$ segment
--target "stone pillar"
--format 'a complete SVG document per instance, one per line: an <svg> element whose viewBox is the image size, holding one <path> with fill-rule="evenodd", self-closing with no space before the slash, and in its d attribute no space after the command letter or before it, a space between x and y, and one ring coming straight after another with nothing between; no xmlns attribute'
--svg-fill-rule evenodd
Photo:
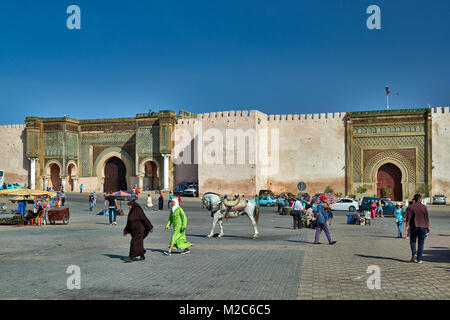
<svg viewBox="0 0 450 320"><path fill-rule="evenodd" d="M169 160L170 154L163 154L164 159L164 163L163 168L164 168L163 181L163 190L168 190L169 188Z"/></svg>
<svg viewBox="0 0 450 320"><path fill-rule="evenodd" d="M29 158L30 162L30 189L35 189L36 187L35 179L36 177L36 158Z"/></svg>
<svg viewBox="0 0 450 320"><path fill-rule="evenodd" d="M139 181L138 186L141 191L143 191L143 184L144 176L138 176Z"/></svg>

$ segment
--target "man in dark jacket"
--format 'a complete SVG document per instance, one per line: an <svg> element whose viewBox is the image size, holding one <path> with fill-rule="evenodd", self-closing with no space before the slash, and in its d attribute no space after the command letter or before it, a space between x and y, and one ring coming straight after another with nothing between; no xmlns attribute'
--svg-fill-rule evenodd
<svg viewBox="0 0 450 320"><path fill-rule="evenodd" d="M408 208L406 220L406 233L410 232L410 243L412 255L410 262L422 263L422 257L425 237L430 231L429 214L426 206L421 203L422 199L422 195L416 194L414 198L415 203L409 206ZM416 240L418 240L418 249L416 252Z"/></svg>

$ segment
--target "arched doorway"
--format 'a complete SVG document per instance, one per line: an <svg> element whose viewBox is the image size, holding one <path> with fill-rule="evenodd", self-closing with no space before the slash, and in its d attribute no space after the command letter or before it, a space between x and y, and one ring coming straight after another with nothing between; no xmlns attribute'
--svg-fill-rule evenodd
<svg viewBox="0 0 450 320"><path fill-rule="evenodd" d="M157 165L155 162L151 161L147 161L144 165L144 169L143 188L145 190L155 190L160 187L159 186L158 171Z"/></svg>
<svg viewBox="0 0 450 320"><path fill-rule="evenodd" d="M104 192L115 192L121 190L127 190L126 172L126 168L124 162L117 157L111 157L105 164L104 175L105 173L104 186Z"/></svg>
<svg viewBox="0 0 450 320"><path fill-rule="evenodd" d="M72 162L68 167L68 173L66 185L66 190L69 191L74 191L74 178L76 178L76 169L74 164Z"/></svg>
<svg viewBox="0 0 450 320"><path fill-rule="evenodd" d="M387 192L383 197L389 198L394 201L402 201L403 198L402 193L402 174L400 169L395 165L391 163L386 163L380 167L377 173L377 196L380 197L382 196L382 188Z"/></svg>
<svg viewBox="0 0 450 320"><path fill-rule="evenodd" d="M50 178L48 187L51 188L52 188L55 190L60 190L61 186L62 186L60 174L60 167L55 163L53 163L49 165L48 170L49 170L48 174Z"/></svg>

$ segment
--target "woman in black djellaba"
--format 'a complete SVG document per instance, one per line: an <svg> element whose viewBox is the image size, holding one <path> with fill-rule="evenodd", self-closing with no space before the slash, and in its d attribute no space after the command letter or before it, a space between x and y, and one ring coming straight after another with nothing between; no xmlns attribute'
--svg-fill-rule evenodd
<svg viewBox="0 0 450 320"><path fill-rule="evenodd" d="M124 238L128 233L132 237L130 245L129 257L125 259L125 262L132 262L134 257L140 256L140 261L145 261L145 255L146 251L144 248L144 239L148 236L149 232L153 232L153 226L150 221L146 216L142 208L136 201L132 200L128 204L130 211L128 215L127 224L123 232Z"/></svg>

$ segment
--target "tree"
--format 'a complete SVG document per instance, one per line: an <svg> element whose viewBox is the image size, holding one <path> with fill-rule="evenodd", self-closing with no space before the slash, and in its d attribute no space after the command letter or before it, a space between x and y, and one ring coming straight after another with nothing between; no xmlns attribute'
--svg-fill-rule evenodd
<svg viewBox="0 0 450 320"><path fill-rule="evenodd" d="M391 193L391 189L389 188L383 188L381 189L380 190L380 194L383 199L386 195Z"/></svg>
<svg viewBox="0 0 450 320"><path fill-rule="evenodd" d="M325 189L324 193L333 193L333 189L329 186L328 185Z"/></svg>
<svg viewBox="0 0 450 320"><path fill-rule="evenodd" d="M367 189L361 186L359 186L356 191L358 194L364 194L367 190Z"/></svg>
<svg viewBox="0 0 450 320"><path fill-rule="evenodd" d="M421 194L424 197L429 197L430 195L431 187L427 184L423 184L418 188L417 192Z"/></svg>

